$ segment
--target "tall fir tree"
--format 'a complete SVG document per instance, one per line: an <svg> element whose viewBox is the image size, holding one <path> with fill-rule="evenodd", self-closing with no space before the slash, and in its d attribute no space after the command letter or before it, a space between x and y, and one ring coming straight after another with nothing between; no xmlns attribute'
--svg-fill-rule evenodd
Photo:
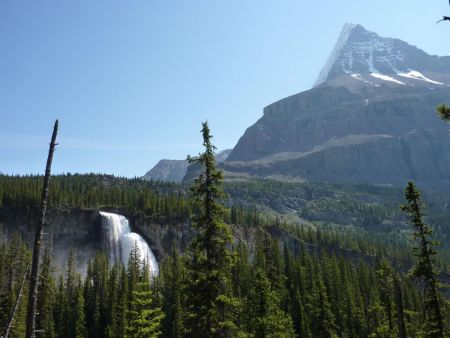
<svg viewBox="0 0 450 338"><path fill-rule="evenodd" d="M376 269L376 273L378 284L378 291L381 304L384 310L385 317L387 324L387 328L388 336L396 337L398 336L396 332L394 334L394 314L393 295L392 297L393 289L393 270L392 268L386 259L383 259L378 262Z"/></svg>
<svg viewBox="0 0 450 338"><path fill-rule="evenodd" d="M187 337L230 337L234 326L229 308L233 302L231 297L230 276L231 255L229 249L232 237L230 229L223 221L223 213L224 209L221 203L225 196L223 189L223 174L216 166L214 152L215 148L211 142L212 136L207 122L203 122L201 131L203 138L204 152L200 154L198 158L188 158L191 163L196 163L202 167L202 171L191 189L196 213L193 219L193 225L197 231L197 235L190 244L187 266L186 308L185 321Z"/></svg>
<svg viewBox="0 0 450 338"><path fill-rule="evenodd" d="M84 305L84 299L81 278L78 278L77 285L75 290L74 299L73 319L74 323L73 329L74 329L73 333L75 338L85 338L87 333L86 328L85 312Z"/></svg>
<svg viewBox="0 0 450 338"><path fill-rule="evenodd" d="M406 332L406 328L404 310L403 298L401 286L398 278L394 275L393 281L394 287L394 292L395 304L397 315L398 338L405 338L407 337Z"/></svg>
<svg viewBox="0 0 450 338"><path fill-rule="evenodd" d="M311 317L312 321L313 333L314 337L321 338L336 338L339 336L337 334L338 328L335 321L335 317L331 309L331 305L329 301L324 282L320 270L316 276L316 279L312 291L312 302Z"/></svg>
<svg viewBox="0 0 450 338"><path fill-rule="evenodd" d="M250 293L246 300L242 316L246 319L244 325L247 334L251 337L260 338L288 338L295 337L295 333L291 317L280 308L280 297L278 293L272 289L271 283L261 268L257 268Z"/></svg>
<svg viewBox="0 0 450 338"><path fill-rule="evenodd" d="M163 336L169 338L174 338L181 337L183 332L183 311L181 290L183 279L182 281L183 270L182 261L175 245L171 255L166 261L161 272L164 284L162 288L163 298L163 302L165 317L162 324L163 326Z"/></svg>
<svg viewBox="0 0 450 338"><path fill-rule="evenodd" d="M36 322L36 329L44 336L50 338L55 338L55 328L53 315L54 313L54 298L56 286L53 275L54 271L53 270L51 251L47 248L42 259L41 270L40 283L38 287L37 311Z"/></svg>
<svg viewBox="0 0 450 338"><path fill-rule="evenodd" d="M400 208L405 212L414 228L413 239L418 244L414 248L415 254L417 258L417 262L409 274L414 278L420 279L424 285L424 304L425 318L424 335L428 338L440 338L444 337L444 325L440 302L439 283L436 270L434 257L436 254L434 247L437 243L431 239L433 231L424 221L423 206L419 192L413 183L409 182L405 190L406 204Z"/></svg>
<svg viewBox="0 0 450 338"><path fill-rule="evenodd" d="M161 322L164 316L160 308L153 306L153 297L149 282L149 280L146 281L138 282L133 290L132 305L131 310L129 310L129 323L126 330L126 338L158 338L161 334Z"/></svg>

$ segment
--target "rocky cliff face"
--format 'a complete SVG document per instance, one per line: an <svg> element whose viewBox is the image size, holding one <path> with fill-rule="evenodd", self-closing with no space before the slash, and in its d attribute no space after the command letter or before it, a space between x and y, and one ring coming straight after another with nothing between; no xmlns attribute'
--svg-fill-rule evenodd
<svg viewBox="0 0 450 338"><path fill-rule="evenodd" d="M43 243L45 247L50 247L55 254L56 264L63 272L71 249L75 255L78 269L82 272L84 272L89 258L93 257L94 253L102 249L101 230L101 220L98 212L88 210L72 209L50 209L47 214L43 237ZM2 207L0 210L0 228L5 232L7 237L16 232L20 233L22 237L32 243L39 214L37 209L30 209L10 208Z"/></svg>
<svg viewBox="0 0 450 338"><path fill-rule="evenodd" d="M84 275L86 272L88 260L93 258L95 254L102 251L108 253L106 238L102 230L102 222L100 210L90 209L63 209L53 208L48 210L46 223L44 228L43 247L52 249L57 273L64 273L67 268L67 263L70 251L74 256L77 270ZM194 236L195 232L189 221L177 224L164 224L156 223L144 216L135 216L124 209L112 208L106 208L101 210L124 215L128 219L133 232L137 232L145 239L159 263L172 253L175 244L180 252L184 252ZM37 209L24 209L1 207L0 212L0 232L5 235L5 240L17 233L27 242L33 243L34 231L39 215ZM244 241L253 249L255 237L261 229L234 225L232 229L233 236L238 240ZM284 231L272 226L269 230L295 247L299 247L299 240L293 238Z"/></svg>
<svg viewBox="0 0 450 338"><path fill-rule="evenodd" d="M158 162L154 167L145 174L142 178L146 180L162 181L167 182L181 182L186 173L187 168L189 164L187 160L171 160L163 159Z"/></svg>
<svg viewBox="0 0 450 338"><path fill-rule="evenodd" d="M349 75L354 77L358 74L363 75L392 75L398 84L408 79L437 84L438 81L430 79L426 80L423 76L419 76L422 72L436 75L440 78L443 74L447 79L450 72L450 56L434 56L430 55L416 47L398 39L380 37L376 33L368 31L360 25L346 24L343 29L337 43L328 60L321 72L316 82L315 87L328 81L333 80L343 75ZM415 82L416 86L421 82ZM373 79L378 77L372 76Z"/></svg>
<svg viewBox="0 0 450 338"><path fill-rule="evenodd" d="M190 166L187 160L170 160L162 159L150 170L142 177L144 180L148 180L179 183L183 181L185 176L191 177L192 176L199 172ZM226 149L216 154L216 161L220 163L226 160L232 150L230 149Z"/></svg>
<svg viewBox="0 0 450 338"><path fill-rule="evenodd" d="M84 273L89 259L93 257L95 253L106 249L105 239L102 230L102 222L99 210L89 209L65 209L53 208L48 211L43 240L44 246L49 247L53 250L56 264L60 271L64 271L70 251L72 250L75 256L77 268L80 272ZM114 208L108 208L102 211L112 212L124 215L129 219L132 230L143 236L154 253L159 262L169 253L175 242L183 250L193 237L193 230L187 223L178 225L168 224L157 224L143 217L136 217L130 214L125 210ZM17 209L2 207L0 211L0 228L6 235L6 239L15 232L19 232L24 239L31 243L34 236L35 227L38 220L38 210L30 209Z"/></svg>
<svg viewBox="0 0 450 338"><path fill-rule="evenodd" d="M263 117L247 130L223 165L225 171L263 177L288 176L314 182L323 181L346 183L367 183L401 185L412 179L427 187L446 190L450 185L450 137L446 126L435 115L435 105L449 100L450 68L450 57L431 56L413 46L396 39L382 38L358 25L346 26L327 64L320 75L315 88L278 101L265 108Z"/></svg>
<svg viewBox="0 0 450 338"><path fill-rule="evenodd" d="M183 178L182 182L187 183L191 182L200 174L201 170L201 168L199 164L190 164L187 169L185 175ZM216 161L219 164L224 162L228 157L232 151L231 149L227 149L222 151L221 151L215 155Z"/></svg>

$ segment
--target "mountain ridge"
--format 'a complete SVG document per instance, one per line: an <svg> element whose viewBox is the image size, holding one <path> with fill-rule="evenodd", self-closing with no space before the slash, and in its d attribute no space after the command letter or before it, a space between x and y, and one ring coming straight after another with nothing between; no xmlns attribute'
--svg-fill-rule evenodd
<svg viewBox="0 0 450 338"><path fill-rule="evenodd" d="M328 63L319 77L327 80L308 90L279 100L265 107L263 116L246 130L222 167L228 174L264 177L287 177L314 182L359 183L403 186L409 180L415 180L424 187L435 189L450 189L450 177L445 173L450 172L450 140L446 125L435 115L435 106L448 100L450 77L450 57L430 56L421 50L398 39L384 38L366 30L360 25L345 26ZM374 59L373 66L366 61Z"/></svg>
<svg viewBox="0 0 450 338"><path fill-rule="evenodd" d="M182 182L187 173L190 166L189 162L186 160L176 160L162 159L151 169L141 178L147 180L178 183ZM221 151L216 154L216 161L219 163L225 161L231 152L231 149L226 149Z"/></svg>
<svg viewBox="0 0 450 338"><path fill-rule="evenodd" d="M450 74L450 56L442 56L430 55L417 47L409 44L399 39L382 37L375 33L367 30L361 25L351 24L346 24L343 28L336 44L314 85L316 87L341 75L349 75L355 78L358 74L389 75L399 75L394 78L399 85L406 79L421 80L426 82L427 76L422 76L422 72L429 73ZM439 81L429 80L428 83L443 84ZM384 80L380 76L379 79ZM391 80L386 81L396 82Z"/></svg>

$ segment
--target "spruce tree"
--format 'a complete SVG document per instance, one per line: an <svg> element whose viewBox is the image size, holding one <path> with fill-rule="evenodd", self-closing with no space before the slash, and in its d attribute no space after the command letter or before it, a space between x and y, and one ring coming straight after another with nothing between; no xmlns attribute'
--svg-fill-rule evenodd
<svg viewBox="0 0 450 338"><path fill-rule="evenodd" d="M425 320L424 333L426 338L440 338L444 337L444 330L443 317L441 312L440 297L438 289L440 284L436 276L437 275L434 256L437 254L434 248L436 242L431 239L433 230L424 222L423 205L419 192L413 183L409 182L405 190L406 204L401 207L408 217L410 222L414 227L413 238L417 245L414 249L417 262L409 274L414 278L420 279L424 285L424 302Z"/></svg>
<svg viewBox="0 0 450 338"><path fill-rule="evenodd" d="M127 304L128 282L127 275L125 267L121 265L119 281L118 292L119 295L116 313L116 337L119 338L125 336L126 326L126 316Z"/></svg>
<svg viewBox="0 0 450 338"><path fill-rule="evenodd" d="M231 256L228 248L232 238L230 229L223 221L223 207L220 202L225 196L223 189L223 174L216 166L214 154L215 147L211 143L212 136L208 125L205 121L202 126L203 143L205 150L195 159L188 157L189 161L201 165L202 171L191 190L193 197L196 214L193 218L193 226L197 230L197 234L190 245L187 266L187 273L186 302L187 306L185 318L186 328L186 337L229 337L234 326L230 314L229 308L232 302L230 295L230 270Z"/></svg>
<svg viewBox="0 0 450 338"><path fill-rule="evenodd" d="M250 337L261 338L288 338L295 337L295 334L291 317L280 308L280 297L278 293L272 289L271 284L262 269L257 268L251 291L245 303L243 316L245 319L245 324L246 330Z"/></svg>
<svg viewBox="0 0 450 338"><path fill-rule="evenodd" d="M397 315L397 319L398 337L401 338L406 338L406 328L404 311L403 298L401 286L399 281L397 277L395 275L393 279L394 287L394 291L395 303Z"/></svg>
<svg viewBox="0 0 450 338"><path fill-rule="evenodd" d="M66 320L66 314L69 312L68 307L69 307L65 288L64 287L64 280L62 275L61 275L58 282L58 288L55 297L54 316L56 333L58 338L64 338L67 331L66 328L67 323Z"/></svg>
<svg viewBox="0 0 450 338"><path fill-rule="evenodd" d="M164 281L163 292L163 300L165 317L163 321L163 329L164 337L173 338L181 337L183 330L183 322L182 293L181 295L182 277L183 269L181 260L175 245L174 246L172 256L167 259L166 263L161 271Z"/></svg>
<svg viewBox="0 0 450 338"><path fill-rule="evenodd" d="M389 334L392 334L394 329L394 315L392 294L393 286L393 269L389 264L387 260L384 259L377 263L376 271L378 284L378 289L381 305L383 306L387 321L388 330Z"/></svg>
<svg viewBox="0 0 450 338"><path fill-rule="evenodd" d="M73 333L75 338L86 338L86 324L84 306L84 300L81 279L79 279L77 285L74 296L75 297L74 302L74 307L73 311L74 315L73 317L74 323L74 331Z"/></svg>
<svg viewBox="0 0 450 338"><path fill-rule="evenodd" d="M42 333L41 335L49 338L55 337L55 329L53 313L54 309L54 298L56 286L53 275L53 269L51 253L49 249L46 249L43 258L41 269L40 283L38 287L38 293L39 297L37 300L37 306L36 327L38 331Z"/></svg>
<svg viewBox="0 0 450 338"><path fill-rule="evenodd" d="M450 107L444 104L442 104L438 106L436 110L439 117L444 121L449 122L450 120Z"/></svg>
<svg viewBox="0 0 450 338"><path fill-rule="evenodd" d="M108 276L107 309L107 319L108 325L106 329L106 334L107 338L112 338L116 337L117 327L117 309L119 302L118 288L119 284L119 271L120 265L117 263L111 267Z"/></svg>
<svg viewBox="0 0 450 338"><path fill-rule="evenodd" d="M126 332L126 337L133 338L155 338L161 335L160 325L164 316L160 308L153 306L153 297L149 282L149 281L137 283L133 295L132 308L129 312L129 323Z"/></svg>
<svg viewBox="0 0 450 338"><path fill-rule="evenodd" d="M332 312L331 307L320 270L316 276L316 279L312 291L312 309L311 313L312 325L312 333L314 337L323 338L338 338L337 331L338 328L335 322L335 318Z"/></svg>

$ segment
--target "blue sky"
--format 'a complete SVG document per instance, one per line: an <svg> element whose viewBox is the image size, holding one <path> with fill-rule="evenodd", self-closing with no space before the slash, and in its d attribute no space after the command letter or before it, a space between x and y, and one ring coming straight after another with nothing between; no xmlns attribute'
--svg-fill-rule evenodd
<svg viewBox="0 0 450 338"><path fill-rule="evenodd" d="M197 154L201 149L200 121L208 119L215 137L214 141L219 149L232 148L247 128L262 116L263 107L284 97L311 88L334 44L345 22L359 23L381 35L400 38L432 54L445 55L450 54L450 23L434 24L441 16L450 14L447 1L389 0L370 1L366 0L280 1L144 0L116 0L38 1L4 0L0 5L0 172L12 174L43 173L52 125L57 117L60 121L59 145L54 160L53 172L100 172L132 177L142 175L162 158L182 159L188 154Z"/></svg>

